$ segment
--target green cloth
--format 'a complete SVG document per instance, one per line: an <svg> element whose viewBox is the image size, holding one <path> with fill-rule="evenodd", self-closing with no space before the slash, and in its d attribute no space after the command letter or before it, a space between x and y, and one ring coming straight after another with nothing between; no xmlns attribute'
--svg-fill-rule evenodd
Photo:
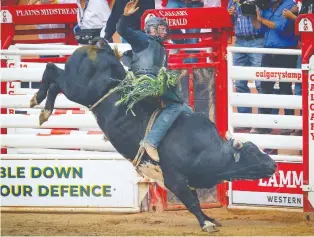
<svg viewBox="0 0 314 237"><path fill-rule="evenodd" d="M178 85L179 73L175 71L167 71L164 67L160 69L159 74L155 77L144 75L137 77L131 72L128 72L126 78L113 90L121 94L121 99L115 103L117 105L124 104L128 104L128 110L131 110L136 103L148 97L159 97L167 102L171 102L172 101L181 103L184 101L180 98L178 90Z"/></svg>

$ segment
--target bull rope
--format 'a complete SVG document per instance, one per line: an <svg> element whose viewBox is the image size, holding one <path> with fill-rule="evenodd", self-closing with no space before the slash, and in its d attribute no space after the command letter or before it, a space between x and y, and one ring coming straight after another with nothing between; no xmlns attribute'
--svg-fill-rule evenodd
<svg viewBox="0 0 314 237"><path fill-rule="evenodd" d="M112 94L112 93L116 90L112 89L111 90L110 89L108 93L107 93L97 101L94 105L89 108L90 112L91 111L100 103Z"/></svg>
<svg viewBox="0 0 314 237"><path fill-rule="evenodd" d="M145 153L145 149L142 144L141 144L137 153L137 154L132 163L135 168L137 168L141 161L143 156ZM146 129L145 133L145 137L147 136L151 129L156 119L156 118L161 110L160 109L156 109L151 116L147 126Z"/></svg>

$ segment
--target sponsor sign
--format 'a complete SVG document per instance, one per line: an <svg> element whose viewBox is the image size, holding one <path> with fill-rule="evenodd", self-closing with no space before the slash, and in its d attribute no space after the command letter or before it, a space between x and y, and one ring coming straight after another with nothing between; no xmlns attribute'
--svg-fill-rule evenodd
<svg viewBox="0 0 314 237"><path fill-rule="evenodd" d="M312 148L314 144L314 105L314 73L312 70L312 74L310 70L309 77L309 88L308 93L309 91L308 99L309 103L309 110L308 108L309 114L309 153L309 157L314 157L314 152Z"/></svg>
<svg viewBox="0 0 314 237"><path fill-rule="evenodd" d="M302 189L301 187L303 183L303 165L299 163L277 163L278 167L277 171L271 178L267 179L261 179L254 181L236 181L232 183L232 200L231 200L233 204L244 204L263 205L276 206L299 207L303 207L303 200Z"/></svg>
<svg viewBox="0 0 314 237"><path fill-rule="evenodd" d="M231 27L231 22L227 12L222 8L218 8L215 7L211 8L194 8L180 9L163 9L149 10L145 12L144 17L145 22L149 17L153 15L164 19L168 22L169 26L173 29L177 29L208 28L220 28ZM214 21L211 19L225 19L220 21ZM200 16L204 16L201 21Z"/></svg>
<svg viewBox="0 0 314 237"><path fill-rule="evenodd" d="M313 28L312 23L308 18L304 18L300 20L299 25L299 31L302 32L313 32Z"/></svg>
<svg viewBox="0 0 314 237"><path fill-rule="evenodd" d="M21 83L19 82L8 82L6 83L7 87L7 94L11 94L9 95L15 94L18 89L20 89L21 85ZM8 68L12 68L16 67L16 65L15 60L8 60L7 65ZM25 63L18 63L19 67L22 68L26 68L29 66ZM10 113L12 113L11 111Z"/></svg>
<svg viewBox="0 0 314 237"><path fill-rule="evenodd" d="M300 70L296 71L298 70L292 71L294 70L286 71L288 70L276 71L269 71L261 69L255 73L256 78L267 79L274 79L278 80L287 79L296 79L300 82L302 78L302 74Z"/></svg>
<svg viewBox="0 0 314 237"><path fill-rule="evenodd" d="M12 23L12 17L11 13L7 10L1 10L0 13L0 22L1 24L8 23Z"/></svg>
<svg viewBox="0 0 314 237"><path fill-rule="evenodd" d="M312 190L308 192L308 197L307 197L313 208L314 206L314 176L313 172L314 162L314 56L312 56L310 60L310 67L309 76L308 87L309 85L308 94L308 106L309 106L308 110L309 114L308 119L308 125L309 131L307 144L305 143L308 148L309 153L308 154L309 156L308 167L305 168L308 169L309 179L309 186L312 187Z"/></svg>
<svg viewBox="0 0 314 237"><path fill-rule="evenodd" d="M294 69L286 68L288 69L274 68L270 68L268 67L264 68L252 67L248 67L232 66L231 68L231 72L233 79L238 80L251 80L253 79L263 81L274 81L274 80L278 82L301 82L302 80L302 73L301 69Z"/></svg>
<svg viewBox="0 0 314 237"><path fill-rule="evenodd" d="M48 16L57 15L68 15L77 14L77 9L75 8L58 8L56 9L20 9L15 11L17 17L18 16L45 16L50 15Z"/></svg>
<svg viewBox="0 0 314 237"><path fill-rule="evenodd" d="M53 23L58 24L56 23L65 24L75 24L77 20L77 13L78 9L76 4L54 4L50 5L27 5L13 6L5 7L5 9L1 11L1 20L2 22L18 24L25 24L26 21L29 24L49 24Z"/></svg>
<svg viewBox="0 0 314 237"><path fill-rule="evenodd" d="M137 182L139 178L132 165L129 161L125 160L28 160L2 160L0 168L1 186L0 185L1 206L36 206L89 207L134 207L137 203Z"/></svg>

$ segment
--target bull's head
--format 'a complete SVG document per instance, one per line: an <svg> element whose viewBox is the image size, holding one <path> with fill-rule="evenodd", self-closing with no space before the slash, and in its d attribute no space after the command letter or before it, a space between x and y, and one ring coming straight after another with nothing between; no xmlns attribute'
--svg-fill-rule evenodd
<svg viewBox="0 0 314 237"><path fill-rule="evenodd" d="M224 173L220 174L225 180L231 180L244 179L251 180L263 178L269 178L275 173L277 166L274 160L267 154L261 151L256 145L249 141L245 142L232 138L230 134L226 136L229 144L234 161L228 167Z"/></svg>

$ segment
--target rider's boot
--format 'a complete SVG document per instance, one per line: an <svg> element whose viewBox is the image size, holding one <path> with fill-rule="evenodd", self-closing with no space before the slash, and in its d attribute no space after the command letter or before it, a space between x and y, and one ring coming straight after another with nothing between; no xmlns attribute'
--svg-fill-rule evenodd
<svg viewBox="0 0 314 237"><path fill-rule="evenodd" d="M142 145L145 149L150 157L154 160L158 162L159 160L158 150L157 149L165 136L167 132L171 127L179 115L184 111L190 113L193 111L187 106L183 104L179 103L169 103L156 120L152 128L152 129L147 136L143 139L143 143Z"/></svg>
<svg viewBox="0 0 314 237"><path fill-rule="evenodd" d="M158 150L147 142L144 141L142 144L142 145L146 151L147 153L154 161L159 162L159 159Z"/></svg>

